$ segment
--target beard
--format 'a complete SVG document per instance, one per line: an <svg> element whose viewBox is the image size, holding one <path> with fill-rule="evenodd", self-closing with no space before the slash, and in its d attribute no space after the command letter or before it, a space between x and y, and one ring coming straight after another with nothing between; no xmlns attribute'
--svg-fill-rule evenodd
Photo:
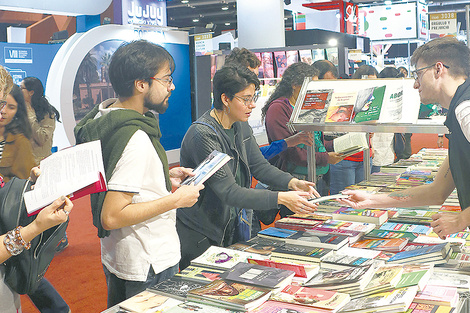
<svg viewBox="0 0 470 313"><path fill-rule="evenodd" d="M150 110L155 111L160 114L161 114L165 113L169 105L168 101L171 94L170 92L160 103L155 103L151 98L149 94L146 95L144 99L144 107Z"/></svg>

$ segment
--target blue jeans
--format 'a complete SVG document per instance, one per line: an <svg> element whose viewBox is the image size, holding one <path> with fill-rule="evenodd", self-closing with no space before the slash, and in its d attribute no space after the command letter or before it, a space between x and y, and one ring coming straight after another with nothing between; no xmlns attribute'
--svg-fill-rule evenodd
<svg viewBox="0 0 470 313"><path fill-rule="evenodd" d="M103 269L106 277L106 281L108 290L108 299L107 304L109 308L135 295L160 282L170 278L175 275L178 271L178 264L177 264L157 274L154 273L152 266L150 266L148 276L146 281L130 281L118 278L115 274L112 274L103 264Z"/></svg>
<svg viewBox="0 0 470 313"><path fill-rule="evenodd" d="M38 288L32 293L28 295L33 303L41 313L67 313L71 310L67 304L61 296L45 277L43 278L39 284Z"/></svg>
<svg viewBox="0 0 470 313"><path fill-rule="evenodd" d="M343 160L334 165L330 164L330 194L336 194L345 189L345 187L358 183L364 180L364 171L363 162L356 162L347 160Z"/></svg>

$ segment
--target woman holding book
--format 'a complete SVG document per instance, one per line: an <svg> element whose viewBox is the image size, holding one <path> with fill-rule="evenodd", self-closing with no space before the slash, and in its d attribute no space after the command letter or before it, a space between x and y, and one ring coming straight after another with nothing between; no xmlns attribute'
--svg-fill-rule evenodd
<svg viewBox="0 0 470 313"><path fill-rule="evenodd" d="M307 77L312 77L316 76L316 70L311 66L305 63L301 62L290 65L284 73L282 79L262 109L262 116L265 121L266 130L269 142L275 141L289 137L294 134L286 125L290 118L304 80ZM311 135L315 143L315 155L317 179L317 189L323 197L328 194L328 184L323 178L327 173L329 169L329 164L335 164L343 159L339 154L333 151L332 141L323 141L323 135L321 131L316 131ZM307 164L307 148L304 144L289 148L270 160L270 162L282 170L290 173L294 176L301 179L306 179L308 171Z"/></svg>
<svg viewBox="0 0 470 313"><path fill-rule="evenodd" d="M214 96L214 108L203 115L189 128L182 142L180 166L196 168L214 149L227 154L233 158L206 181L198 201L194 206L177 210L177 228L181 243L182 258L180 262L180 268L185 268L191 260L200 255L211 245L228 246L235 242L248 239L250 234L242 231L249 222L244 219L244 209L277 209L279 204L286 205L292 212L303 213L314 212L317 207L306 199L318 195L313 183L295 178L271 165L262 155L247 121L255 105L259 83L258 76L245 67L227 66L216 72L213 80ZM250 189L252 176L261 181L280 190L293 190L277 192L278 191Z"/></svg>

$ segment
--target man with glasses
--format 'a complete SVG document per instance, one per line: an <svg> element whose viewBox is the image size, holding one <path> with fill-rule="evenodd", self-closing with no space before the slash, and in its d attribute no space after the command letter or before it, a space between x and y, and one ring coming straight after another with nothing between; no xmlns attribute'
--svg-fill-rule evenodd
<svg viewBox="0 0 470 313"><path fill-rule="evenodd" d="M188 175L193 175L191 169L178 167L170 170L164 149L159 140L161 136L158 121L150 110L163 114L168 107L170 94L175 88L171 75L175 67L173 58L163 47L141 40L123 45L113 54L109 69L109 78L118 98L107 100L95 107L75 128L75 135L78 143L100 139L101 143L108 187L108 191L91 196L94 225L98 228L98 234L101 239L101 258L108 288L108 308L144 290L148 287L172 276L178 271L178 263L180 259L180 245L175 225L176 217L176 208L191 206L197 201L202 186L189 185L180 187L180 182ZM174 193L171 192L173 187L179 187Z"/></svg>
<svg viewBox="0 0 470 313"><path fill-rule="evenodd" d="M441 205L456 187L462 212L457 214L451 213L439 213L434 215L431 225L440 238L444 239L447 235L461 231L470 225L470 196L470 79L470 50L465 44L454 38L446 37L435 39L416 49L411 58L412 65L416 68L411 74L415 79L414 88L419 91L420 99L422 104L438 103L449 110L445 124L449 130L449 155L441 166L433 183L389 194L371 195L354 191L344 191L352 197L341 202L358 208L408 207L426 205Z"/></svg>

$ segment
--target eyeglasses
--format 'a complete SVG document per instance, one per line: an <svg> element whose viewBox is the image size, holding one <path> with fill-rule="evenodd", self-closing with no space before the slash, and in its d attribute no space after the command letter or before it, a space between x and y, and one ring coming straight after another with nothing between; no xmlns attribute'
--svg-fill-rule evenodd
<svg viewBox="0 0 470 313"><path fill-rule="evenodd" d="M168 79L153 77L151 77L149 78L157 81L164 82L166 83L169 88L173 82L173 77L171 76L169 76Z"/></svg>
<svg viewBox="0 0 470 313"><path fill-rule="evenodd" d="M245 106L247 106L252 103L256 103L259 97L259 92L257 92L251 97L245 97L245 98L235 95L233 96L243 102Z"/></svg>
<svg viewBox="0 0 470 313"><path fill-rule="evenodd" d="M8 102L4 100L0 100L0 110L2 110L7 103Z"/></svg>
<svg viewBox="0 0 470 313"><path fill-rule="evenodd" d="M420 79L419 78L418 72L434 67L438 62L437 62L433 64L428 66L413 70L411 73L412 77L416 80ZM449 66L446 65L442 63L442 64L445 68L449 69Z"/></svg>

